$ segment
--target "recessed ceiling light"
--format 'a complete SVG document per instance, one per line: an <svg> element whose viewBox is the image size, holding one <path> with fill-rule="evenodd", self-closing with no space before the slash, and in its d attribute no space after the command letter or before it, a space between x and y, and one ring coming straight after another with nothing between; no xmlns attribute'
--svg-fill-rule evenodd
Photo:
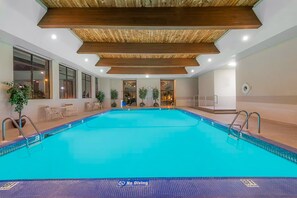
<svg viewBox="0 0 297 198"><path fill-rule="evenodd" d="M57 39L57 35L56 34L52 34L51 37L52 40L56 40Z"/></svg>
<svg viewBox="0 0 297 198"><path fill-rule="evenodd" d="M144 76L147 78L149 78L149 75Z"/></svg>
<svg viewBox="0 0 297 198"><path fill-rule="evenodd" d="M242 38L243 41L248 41L249 40L249 36L248 35L244 35Z"/></svg>
<svg viewBox="0 0 297 198"><path fill-rule="evenodd" d="M192 69L191 72L194 73L194 69Z"/></svg>
<svg viewBox="0 0 297 198"><path fill-rule="evenodd" d="M100 69L100 71L102 74L104 70L102 69Z"/></svg>
<svg viewBox="0 0 297 198"><path fill-rule="evenodd" d="M238 64L234 61L231 62L227 65L231 67L236 67L237 65Z"/></svg>
<svg viewBox="0 0 297 198"><path fill-rule="evenodd" d="M212 62L212 59L210 58L208 58L208 62Z"/></svg>
<svg viewBox="0 0 297 198"><path fill-rule="evenodd" d="M85 58L85 62L88 62L89 61L88 58Z"/></svg>

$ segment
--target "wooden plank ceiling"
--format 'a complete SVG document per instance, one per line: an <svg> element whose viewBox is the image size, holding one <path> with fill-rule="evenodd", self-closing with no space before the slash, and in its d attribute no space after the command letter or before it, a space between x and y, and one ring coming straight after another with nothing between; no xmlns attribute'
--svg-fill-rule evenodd
<svg viewBox="0 0 297 198"><path fill-rule="evenodd" d="M253 12L251 7L259 1L257 0L140 0L42 0L49 9L38 25L43 28L70 28L84 43L78 51L78 53L86 54L84 53L97 54L100 58L99 62L95 65L111 67L108 74L186 74L185 66L199 66L196 60L197 56L203 54L214 54L219 52L213 43L216 41L230 29L254 29L260 27L261 23Z"/></svg>

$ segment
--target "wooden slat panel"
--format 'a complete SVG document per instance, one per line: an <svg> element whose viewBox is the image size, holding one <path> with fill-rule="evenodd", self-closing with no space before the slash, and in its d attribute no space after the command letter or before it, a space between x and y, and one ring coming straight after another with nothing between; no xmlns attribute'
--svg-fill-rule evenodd
<svg viewBox="0 0 297 198"><path fill-rule="evenodd" d="M219 39L223 35L225 34L227 30L145 30L123 29L72 29L74 33L78 35L84 42L113 42L136 43L212 43Z"/></svg>
<svg viewBox="0 0 297 198"><path fill-rule="evenodd" d="M119 67L176 67L195 66L199 66L199 65L196 59L165 59L162 58L158 59L100 59L96 65L96 66L100 66Z"/></svg>
<svg viewBox="0 0 297 198"><path fill-rule="evenodd" d="M152 29L156 28L161 29L209 29L250 29L259 28L261 24L251 7L198 7L180 8L174 7L176 8L49 8L47 12L38 25L43 28L137 28L135 29L142 28Z"/></svg>
<svg viewBox="0 0 297 198"><path fill-rule="evenodd" d="M116 58L120 59L122 58L126 59L133 58L143 59L158 58L182 58L191 59L195 58L200 55L198 54L176 54L172 55L172 54L167 55L161 54L100 54L101 55L97 54L100 58Z"/></svg>
<svg viewBox="0 0 297 198"><path fill-rule="evenodd" d="M80 48L77 53L82 54L99 54L103 53L110 54L216 54L220 52L213 43L199 43L191 44L173 43L169 44L155 43L93 43L85 42Z"/></svg>
<svg viewBox="0 0 297 198"><path fill-rule="evenodd" d="M187 72L185 68L178 67L170 68L153 68L155 67L149 68L144 68L126 67L113 67L106 73L109 74L187 74Z"/></svg>
<svg viewBox="0 0 297 198"><path fill-rule="evenodd" d="M259 0L42 0L48 7L195 7L216 6L253 6Z"/></svg>

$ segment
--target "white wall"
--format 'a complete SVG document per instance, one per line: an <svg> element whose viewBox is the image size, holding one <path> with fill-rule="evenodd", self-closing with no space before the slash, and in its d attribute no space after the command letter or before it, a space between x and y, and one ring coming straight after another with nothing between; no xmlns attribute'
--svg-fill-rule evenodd
<svg viewBox="0 0 297 198"><path fill-rule="evenodd" d="M110 98L111 100L110 91L111 89L110 84L110 79L104 78L100 78L99 81L99 90L103 91L105 95L105 98L103 103L103 107L107 107L106 108L111 106L111 103Z"/></svg>
<svg viewBox="0 0 297 198"><path fill-rule="evenodd" d="M1 122L4 117L11 116L12 112L12 109L10 105L8 105L8 96L6 93L6 86L3 85L2 82L8 82L12 81L13 77L13 73L11 72L13 63L13 50L12 46L5 44L0 42L0 66L1 70L0 75L0 118Z"/></svg>
<svg viewBox="0 0 297 198"><path fill-rule="evenodd" d="M236 109L236 90L235 69L220 69L214 71L214 94L216 98L216 109L221 109L219 110L228 109Z"/></svg>
<svg viewBox="0 0 297 198"><path fill-rule="evenodd" d="M211 71L199 76L198 81L199 88L198 88L200 97L201 96L213 96L215 91L214 88L214 71Z"/></svg>
<svg viewBox="0 0 297 198"><path fill-rule="evenodd" d="M116 89L118 92L118 99L116 100L117 106L118 107L120 107L120 102L123 98L123 81L120 79L112 79L111 81L110 79L111 85L110 89L111 88L112 89Z"/></svg>
<svg viewBox="0 0 297 198"><path fill-rule="evenodd" d="M199 76L198 80L200 101L201 106L213 108L215 102L215 108L220 110L231 109L236 109L236 84L235 77L236 79L235 69L217 69L219 70L211 71L200 76ZM204 97L208 98L205 102Z"/></svg>
<svg viewBox="0 0 297 198"><path fill-rule="evenodd" d="M193 96L197 95L198 93L198 82L197 84L198 79L196 78L186 78L182 79L176 79L175 84L175 90L176 106L192 106L193 100Z"/></svg>
<svg viewBox="0 0 297 198"><path fill-rule="evenodd" d="M297 124L297 58L296 54L297 50L297 38L295 38L247 57L243 59L239 62L236 70L237 98L237 110L244 109L251 111L256 111L260 113L263 118L293 124ZM241 88L243 83L247 83L252 87L250 93L246 96L242 93Z"/></svg>

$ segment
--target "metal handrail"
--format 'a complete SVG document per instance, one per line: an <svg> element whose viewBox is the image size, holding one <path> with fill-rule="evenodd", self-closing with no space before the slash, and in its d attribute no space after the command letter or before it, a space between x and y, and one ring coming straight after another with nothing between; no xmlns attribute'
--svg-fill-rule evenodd
<svg viewBox="0 0 297 198"><path fill-rule="evenodd" d="M241 131L246 123L248 123L248 120L249 115L247 111L243 110L239 111L235 117L230 125L228 131L229 129L229 133L234 124L237 119L241 113L245 113L246 114L246 118L243 125L241 126L241 130L239 131ZM247 130L248 128L248 124L247 125Z"/></svg>
<svg viewBox="0 0 297 198"><path fill-rule="evenodd" d="M257 112L252 112L249 114L249 118L247 119L250 119L251 115L256 114L258 118L258 133L260 134L261 121L261 117L259 113ZM247 129L248 127L248 122L247 124Z"/></svg>
<svg viewBox="0 0 297 198"><path fill-rule="evenodd" d="M26 115L22 115L21 118L27 118L35 130L39 136L39 140L41 141L41 136L40 132L37 128L36 126L31 119L32 118L30 118Z"/></svg>
<svg viewBox="0 0 297 198"><path fill-rule="evenodd" d="M5 118L2 122L2 140L5 141L6 137L6 122L7 120L11 120L13 123L17 128L20 134L25 138L27 147L29 146L28 138L25 136L23 131L22 128L19 127L19 126L13 118L9 117Z"/></svg>
<svg viewBox="0 0 297 198"><path fill-rule="evenodd" d="M241 127L239 131L238 130L239 134L240 134L246 124L246 129L248 129L249 125L249 121L250 117L254 114L256 114L258 118L258 132L260 135L261 121L261 117L259 113L257 112L252 112L248 114L248 112L244 110L240 110L242 111L239 111L231 124L230 123L229 130L229 135L231 131L231 129L239 115L243 112L246 114L246 118Z"/></svg>

